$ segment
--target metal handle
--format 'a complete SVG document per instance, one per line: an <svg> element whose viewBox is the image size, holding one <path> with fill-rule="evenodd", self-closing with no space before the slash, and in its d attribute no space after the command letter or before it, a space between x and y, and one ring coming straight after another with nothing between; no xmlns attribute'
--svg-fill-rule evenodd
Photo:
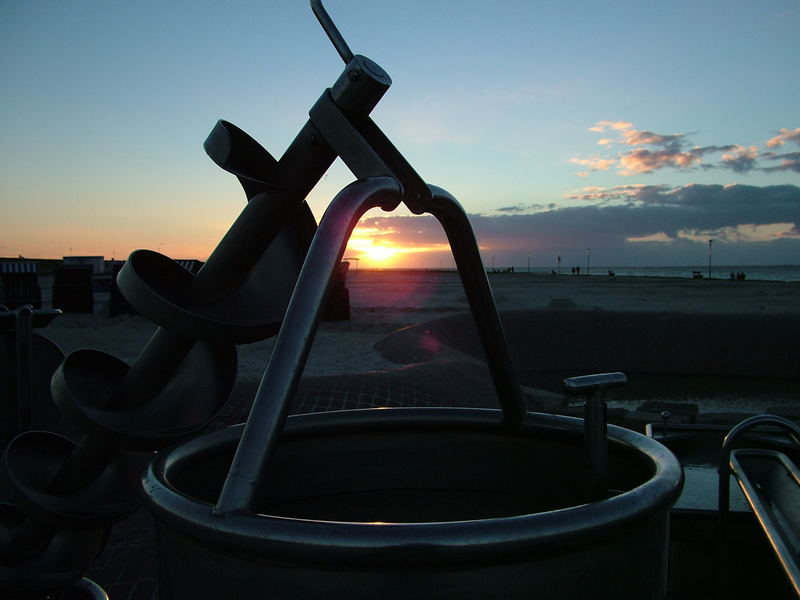
<svg viewBox="0 0 800 600"><path fill-rule="evenodd" d="M354 58L354 55L323 5L321 0L310 0L311 7L316 17L346 65Z"/></svg>
<svg viewBox="0 0 800 600"><path fill-rule="evenodd" d="M220 516L249 509L288 414L289 408L309 353L335 269L341 260L351 233L359 219L367 210L379 206L387 211L393 210L400 204L401 184L391 177L380 177L355 182L343 189L334 199L323 216L303 265L267 366L258 389L230 469L213 512Z"/></svg>
<svg viewBox="0 0 800 600"><path fill-rule="evenodd" d="M731 472L729 462L734 443L739 436L746 431L761 425L775 425L785 430L791 440L800 446L800 427L782 416L768 414L761 414L746 419L733 427L725 437L721 449L718 467L719 482L718 489L718 512L723 515L729 513L730 483L730 476Z"/></svg>
<svg viewBox="0 0 800 600"><path fill-rule="evenodd" d="M608 453L607 430L607 405L604 398L605 391L611 388L624 386L627 382L626 376L620 372L614 372L581 376L565 379L563 383L567 394L588 396L584 408L584 426L587 500L591 502L602 500L608 497Z"/></svg>

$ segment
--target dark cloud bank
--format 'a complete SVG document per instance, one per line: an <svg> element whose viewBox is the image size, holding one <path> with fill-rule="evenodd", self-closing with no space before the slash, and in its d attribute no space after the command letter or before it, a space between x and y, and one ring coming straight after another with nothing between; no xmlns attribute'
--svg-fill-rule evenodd
<svg viewBox="0 0 800 600"><path fill-rule="evenodd" d="M694 265L707 263L708 239L715 239L714 254L716 264L795 264L800 262L800 188L793 185L756 186L738 185L692 185L677 187L661 186L619 186L612 188L590 188L569 198L585 201L590 205L546 210L536 207L503 207L508 214L495 216L471 215L471 221L482 249L485 262L496 256L497 264L524 264L527 253L532 253L537 265L550 265L559 254L567 264L585 262L586 249L591 247L593 264L622 265ZM438 224L432 217L376 217L367 218L367 224L384 232L384 238L401 244L424 246L444 242L444 237ZM654 235L663 241L631 242L629 238L642 238ZM769 232L763 227L779 223L792 224Z"/></svg>

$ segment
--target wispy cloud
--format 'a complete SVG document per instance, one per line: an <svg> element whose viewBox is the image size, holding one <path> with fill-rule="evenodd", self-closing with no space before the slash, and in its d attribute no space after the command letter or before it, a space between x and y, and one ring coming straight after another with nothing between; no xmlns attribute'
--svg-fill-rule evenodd
<svg viewBox="0 0 800 600"><path fill-rule="evenodd" d="M589 128L589 131L598 132L603 132L609 129L614 130L623 130L632 128L633 124L629 122L625 121L610 121L609 120L597 122L593 127Z"/></svg>
<svg viewBox="0 0 800 600"><path fill-rule="evenodd" d="M594 157L582 158L573 157L568 160L572 163L587 167L588 170L577 173L579 176L584 177L588 176L591 171L607 170L616 162L615 159L606 159L596 156L592 156Z"/></svg>
<svg viewBox="0 0 800 600"><path fill-rule="evenodd" d="M739 173L744 173L752 170L756 168L759 155L759 149L755 146L745 147L737 145L731 152L723 154L721 160L721 164L727 168Z"/></svg>
<svg viewBox="0 0 800 600"><path fill-rule="evenodd" d="M779 165L763 168L762 170L766 172L781 171L791 171L800 173L800 152L795 152L782 154L778 154L769 152L762 155L764 159L772 161L781 161Z"/></svg>
<svg viewBox="0 0 800 600"><path fill-rule="evenodd" d="M530 214L540 212L547 210L554 210L558 208L558 203L552 203L545 204L537 203L526 204L521 203L515 205L505 206L495 209L495 212L509 214Z"/></svg>
<svg viewBox="0 0 800 600"><path fill-rule="evenodd" d="M762 152L756 145L726 144L704 146L692 145L688 133L672 133L668 134L636 129L632 123L627 121L599 121L588 130L597 133L617 132L617 138L602 137L596 142L606 150L600 154L596 153L588 157L573 157L568 161L588 168L575 174L585 178L595 171L608 170L615 165L619 174L625 176L648 174L664 169L688 170L701 169L726 169L737 173L789 171L800 172L800 160L797 152L779 153L767 150ZM777 148L789 143L800 144L800 128L793 130L782 128L778 134L765 142L766 148ZM781 161L776 165L764 164L764 161Z"/></svg>
<svg viewBox="0 0 800 600"><path fill-rule="evenodd" d="M773 148L783 146L785 143L790 141L795 143L800 144L800 128L797 128L792 131L786 128L782 128L777 135L767 141L765 145L769 148Z"/></svg>

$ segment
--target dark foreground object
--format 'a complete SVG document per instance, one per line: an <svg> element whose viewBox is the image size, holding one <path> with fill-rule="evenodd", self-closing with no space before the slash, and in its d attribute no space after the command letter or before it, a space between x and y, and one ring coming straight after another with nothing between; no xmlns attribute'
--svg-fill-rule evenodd
<svg viewBox="0 0 800 600"><path fill-rule="evenodd" d="M159 598L349 598L577 598L592 594L604 597L645 599L665 597L669 510L682 486L682 472L676 458L660 444L628 430L609 427L610 498L586 504L583 480L583 426L581 420L530 413L513 434L503 426L500 411L471 409L387 409L291 416L271 462L270 475L256 492L253 511L216 516L212 511L243 428L237 427L215 432L160 455L144 476L147 508L156 516L159 559Z"/></svg>

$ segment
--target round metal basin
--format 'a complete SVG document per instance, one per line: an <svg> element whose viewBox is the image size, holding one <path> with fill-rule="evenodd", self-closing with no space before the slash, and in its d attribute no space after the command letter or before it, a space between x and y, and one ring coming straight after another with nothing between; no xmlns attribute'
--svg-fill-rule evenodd
<svg viewBox="0 0 800 600"><path fill-rule="evenodd" d="M505 430L499 411L467 409L377 409L290 416L250 513L221 516L211 514L243 428L221 430L160 454L144 475L146 504L157 520L159 552L159 598L382 598L579 598L591 596L644 599L665 597L669 510L684 483L681 468L672 454L657 442L630 431L609 425L609 499L585 502L582 420L530 413L519 430Z"/></svg>

